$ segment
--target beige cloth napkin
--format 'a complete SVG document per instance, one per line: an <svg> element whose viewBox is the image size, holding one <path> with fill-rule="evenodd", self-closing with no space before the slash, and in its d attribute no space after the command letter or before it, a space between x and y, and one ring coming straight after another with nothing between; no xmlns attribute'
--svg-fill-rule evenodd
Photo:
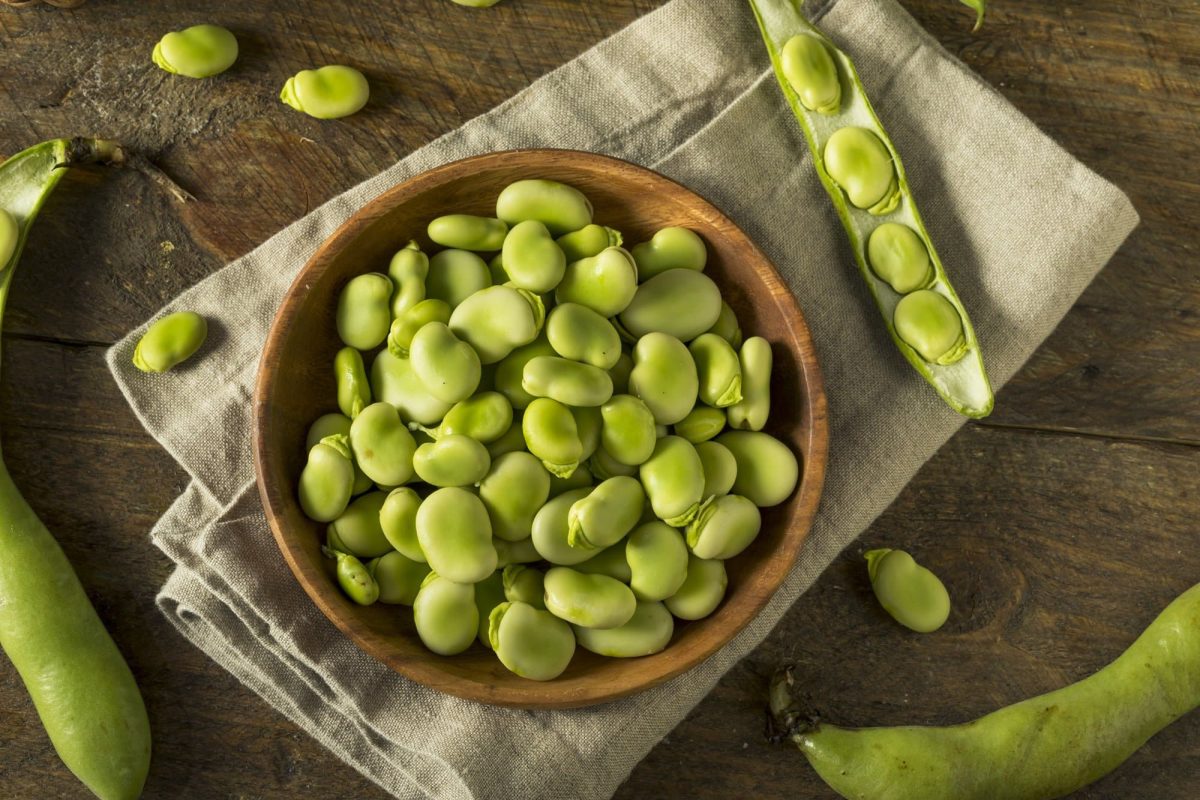
<svg viewBox="0 0 1200 800"><path fill-rule="evenodd" d="M317 209L176 299L166 308L201 311L222 331L187 369L146 377L129 365L140 328L112 348L108 361L115 378L147 429L186 469L193 481L153 529L152 539L178 566L157 599L163 612L197 646L343 759L398 797L607 798L642 757L708 692L727 669L758 644L829 562L870 524L924 463L963 423L897 354L853 264L843 232L814 174L802 135L781 97L747 4L741 0L673 0L544 78L520 94ZM254 485L250 454L250 398L265 333L283 293L318 244L361 205L395 183L437 164L491 150L533 146L575 148L612 154L659 170L713 200L760 244L792 287L811 327L826 380L831 422L829 471L821 509L795 570L761 615L713 658L662 687L610 704L570 711L529 712L488 707L441 694L401 678L356 648L319 613L293 579L270 535ZM944 50L891 0L842 0L809 9L829 35L854 57L878 111L900 149L932 236L976 325L993 382L1001 386L1040 344L1138 221L1126 197L1070 156Z"/></svg>

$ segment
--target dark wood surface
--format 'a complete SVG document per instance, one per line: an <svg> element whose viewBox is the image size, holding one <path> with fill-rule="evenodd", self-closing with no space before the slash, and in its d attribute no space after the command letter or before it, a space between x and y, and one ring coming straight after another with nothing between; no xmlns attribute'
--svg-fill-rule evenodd
<svg viewBox="0 0 1200 800"><path fill-rule="evenodd" d="M321 202L511 95L532 80L659 4L659 0L509 0L488 11L464 10L444 0L396 2L91 2L71 12L44 6L0 11L0 152L61 135L101 133L143 148L201 199L181 209L134 173L69 178L52 199L31 238L6 317L0 402L4 454L17 482L63 545L142 684L156 735L147 798L384 797L382 792L332 756L183 640L156 611L152 599L171 568L145 534L185 484L185 473L141 430L103 367L104 348L176 294ZM761 709L764 678L781 661L795 661L812 702L834 721L857 724L958 721L1082 677L1114 658L1169 599L1200 579L1200 277L1196 222L1200 217L1200 5L1192 0L997 0L983 33L970 36L969 12L949 0L904 0L934 35L1080 159L1129 192L1144 222L1016 379L999 394L993 418L968 425L944 447L891 507L794 607L767 642L744 661L635 770L617 797L830 797L797 752L763 742ZM860 553L872 546L903 544L943 576L956 602L949 624L935 636L911 635L889 622L870 597ZM0 797L84 797L84 792L58 762L7 662L0 664ZM1087 798L1192 798L1200 778L1200 718L1193 714L1160 734L1116 772L1078 795ZM376 91L366 112L341 123L318 123L279 106L273 91L297 67L326 61L351 63L366 70ZM201 21L227 23L244 43L241 61L226 78L206 84L169 79L149 64L148 53L159 33Z"/></svg>

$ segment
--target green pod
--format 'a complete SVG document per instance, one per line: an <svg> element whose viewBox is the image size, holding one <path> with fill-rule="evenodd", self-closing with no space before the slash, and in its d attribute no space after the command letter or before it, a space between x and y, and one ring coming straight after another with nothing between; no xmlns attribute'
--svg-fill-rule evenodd
<svg viewBox="0 0 1200 800"><path fill-rule="evenodd" d="M550 497L554 498L568 491L579 488L591 488L596 481L595 476L591 474L589 467L582 463L569 475L564 477L551 473L551 482Z"/></svg>
<svg viewBox="0 0 1200 800"><path fill-rule="evenodd" d="M553 564L570 566L587 560L596 554L593 548L573 547L568 540L569 525L568 520L570 509L576 501L588 495L591 491L590 487L581 487L568 490L550 499L535 515L532 527L531 542L541 558Z"/></svg>
<svg viewBox="0 0 1200 800"><path fill-rule="evenodd" d="M622 351L618 356L616 362L608 371L614 386L614 395L621 394L628 394L629 377L633 368L633 361L631 356L628 352Z"/></svg>
<svg viewBox="0 0 1200 800"><path fill-rule="evenodd" d="M657 440L653 455L639 467L640 479L656 516L673 527L680 527L689 523L695 516L703 499L704 481L703 467L694 446L681 437L667 436Z"/></svg>
<svg viewBox="0 0 1200 800"><path fill-rule="evenodd" d="M727 341L718 335L704 333L690 343L689 350L695 363L699 382L698 391L699 399L707 405L718 408L723 408L742 402L743 375L738 355Z"/></svg>
<svg viewBox="0 0 1200 800"><path fill-rule="evenodd" d="M586 306L606 318L614 317L628 307L638 291L638 273L636 263L629 252L619 247L610 247L593 256L568 263L561 281L555 290L555 298L558 303L571 302Z"/></svg>
<svg viewBox="0 0 1200 800"><path fill-rule="evenodd" d="M770 411L770 385L772 366L772 350L769 342L761 337L754 336L747 339L742 346L739 356L742 374L742 400L726 409L730 427L737 429L759 431L766 425Z"/></svg>
<svg viewBox="0 0 1200 800"><path fill-rule="evenodd" d="M391 544L383 532L380 519L380 512L388 494L381 491L373 491L353 500L340 515L329 524L328 535L340 543L341 549L362 559L375 558L393 549Z"/></svg>
<svg viewBox="0 0 1200 800"><path fill-rule="evenodd" d="M618 627L629 621L636 609L637 601L631 589L619 581L604 575L582 573L564 566L554 566L547 571L544 578L544 597L546 609L555 616L579 627L608 629Z"/></svg>
<svg viewBox="0 0 1200 800"><path fill-rule="evenodd" d="M639 279L644 282L662 273L672 269L685 269L703 272L707 261L707 250L703 241L696 233L689 229L681 227L668 227L657 231L650 240L634 246L631 251L637 265Z"/></svg>
<svg viewBox="0 0 1200 800"><path fill-rule="evenodd" d="M569 408L557 401L549 398L538 398L529 405L522 418L522 430L528 451L539 458L550 473L567 479L575 471L582 457L583 445L579 437L577 424Z"/></svg>
<svg viewBox="0 0 1200 800"><path fill-rule="evenodd" d="M431 651L441 655L454 655L465 651L477 637L480 628L479 611L475 602L475 587L471 584L458 583L431 571L422 584L413 603L413 617L416 630L423 644Z"/></svg>
<svg viewBox="0 0 1200 800"><path fill-rule="evenodd" d="M502 568L510 564L523 563L532 563L542 560L542 556L537 550L531 537L514 542L494 537L493 544L498 556L498 566Z"/></svg>
<svg viewBox="0 0 1200 800"><path fill-rule="evenodd" d="M166 72L197 79L215 76L229 69L236 61L239 49L236 37L228 30L217 25L201 24L178 31L167 33L155 46L152 53L152 61Z"/></svg>
<svg viewBox="0 0 1200 800"><path fill-rule="evenodd" d="M614 477L623 476L636 477L638 473L638 467L624 464L612 457L603 447L599 447L592 455L588 462L589 469L594 476L602 481Z"/></svg>
<svg viewBox="0 0 1200 800"><path fill-rule="evenodd" d="M552 399L569 406L600 406L612 397L612 382L607 372L594 366L554 356L538 356L527 362L524 367L522 377L522 388L532 396Z"/></svg>
<svg viewBox="0 0 1200 800"><path fill-rule="evenodd" d="M700 457L705 479L703 494L705 498L727 494L731 491L737 476L737 461L731 451L719 442L705 441L694 445L698 455Z"/></svg>
<svg viewBox="0 0 1200 800"><path fill-rule="evenodd" d="M547 292L555 288L562 279L566 265L566 258L562 250L552 237L544 224L535 220L527 220L514 225L503 242L502 259L501 263L513 286L535 293Z"/></svg>
<svg viewBox="0 0 1200 800"><path fill-rule="evenodd" d="M419 329L430 322L449 323L451 309L443 300L429 299L418 302L400 313L391 323L387 340L387 346L390 352L401 358L408 358L412 338Z"/></svg>
<svg viewBox="0 0 1200 800"><path fill-rule="evenodd" d="M531 680L546 681L556 678L564 672L572 659L576 644L571 627L546 611L521 602L505 602L494 609L489 620L489 632L490 644L503 665L517 675Z"/></svg>
<svg viewBox="0 0 1200 800"><path fill-rule="evenodd" d="M610 546L625 536L638 522L647 498L640 482L632 477L619 476L607 479L592 489L590 493L573 504L568 513L568 542L573 547L597 550Z"/></svg>
<svg viewBox="0 0 1200 800"><path fill-rule="evenodd" d="M796 457L788 446L768 434L760 432L733 430L717 436L716 442L726 447L733 455L737 465L736 476L731 492L747 498L760 508L777 505L787 499L795 488L799 479L799 465Z"/></svg>
<svg viewBox="0 0 1200 800"><path fill-rule="evenodd" d="M492 542L490 519L482 502L474 493L461 488L449 487L435 490L421 503L416 515L416 529L421 548L433 570L448 579L467 584L483 580L497 568L498 557Z"/></svg>
<svg viewBox="0 0 1200 800"><path fill-rule="evenodd" d="M903 295L928 286L933 282L935 276L928 249L917 232L905 224L888 222L880 225L871 232L867 245L867 262L874 274L889 285L898 294Z"/></svg>
<svg viewBox="0 0 1200 800"><path fill-rule="evenodd" d="M845 193L851 204L874 215L883 215L894 211L901 198L890 150L873 132L865 128L850 126L838 130L829 136L823 152L824 165L830 177Z"/></svg>
<svg viewBox="0 0 1200 800"><path fill-rule="evenodd" d="M687 620L698 620L709 616L717 607L724 598L728 582L724 561L702 559L689 552L688 557L686 578L676 592L664 601L667 608L676 618Z"/></svg>
<svg viewBox="0 0 1200 800"><path fill-rule="evenodd" d="M595 224L590 224L578 230L561 236L556 241L565 256L567 263L593 257L609 247L619 247L623 242L622 234L615 229Z"/></svg>
<svg viewBox="0 0 1200 800"><path fill-rule="evenodd" d="M719 336L727 341L735 349L740 348L743 340L743 334L735 312L726 302L722 301L721 310L716 321L706 333L711 333Z"/></svg>
<svg viewBox="0 0 1200 800"><path fill-rule="evenodd" d="M837 69L829 52L820 40L812 36L800 34L789 39L783 46L780 57L782 73L801 104L807 109L826 115L836 114L841 108L841 84Z"/></svg>
<svg viewBox="0 0 1200 800"><path fill-rule="evenodd" d="M453 405L434 395L417 375L409 358L400 358L385 349L378 353L372 365L370 387L378 400L390 403L396 408L402 417L422 425L431 426L437 425ZM342 395L339 391L339 404Z"/></svg>
<svg viewBox="0 0 1200 800"><path fill-rule="evenodd" d="M680 532L660 521L653 521L641 525L630 534L626 547L626 558L631 571L630 586L638 601L654 601L663 600L675 594L683 584L687 575L688 563L688 549Z"/></svg>
<svg viewBox="0 0 1200 800"><path fill-rule="evenodd" d="M388 274L395 287L391 303L393 317L399 318L409 309L426 299L426 283L430 268L430 259L421 251L416 241L410 241L407 246L398 251L390 260Z"/></svg>
<svg viewBox="0 0 1200 800"><path fill-rule="evenodd" d="M895 308L893 320L896 333L905 344L912 349L925 361L942 365L951 365L963 358L970 347L965 339L962 319L952 303L940 293L930 290L918 290L900 299Z"/></svg>
<svg viewBox="0 0 1200 800"><path fill-rule="evenodd" d="M503 394L495 391L484 391L458 402L448 411L436 430L435 438L458 434L465 435L485 445L494 442L510 430L513 420L513 410L511 404Z"/></svg>
<svg viewBox="0 0 1200 800"><path fill-rule="evenodd" d="M914 631L924 633L936 631L947 621L950 611L950 599L944 584L933 572L915 562L911 555L901 550L877 549L865 553L872 588L880 604L897 622Z"/></svg>
<svg viewBox="0 0 1200 800"><path fill-rule="evenodd" d="M479 356L473 347L467 342L460 340L446 323L432 322L422 327L414 336L410 348L409 359L414 373L431 395L444 402L451 404L464 400L476 391L481 377L481 365Z"/></svg>
<svg viewBox="0 0 1200 800"><path fill-rule="evenodd" d="M559 304L548 315L546 326L547 339L557 354L567 359L586 363L606 371L615 366L622 351L621 340L616 330L610 322L586 306L568 302Z"/></svg>
<svg viewBox="0 0 1200 800"><path fill-rule="evenodd" d="M368 606L377 601L380 594L379 586L363 563L353 555L325 548L325 554L336 560L335 575L339 586L345 595L359 605Z"/></svg>
<svg viewBox="0 0 1200 800"><path fill-rule="evenodd" d="M349 433L349 438L356 465L375 483L386 486L399 486L411 479L413 472L412 461L417 444L402 421L394 406L384 401L366 407L353 421Z"/></svg>
<svg viewBox="0 0 1200 800"><path fill-rule="evenodd" d="M341 65L327 65L314 70L303 70L287 80L280 94L281 101L292 108L318 119L334 119L346 117L362 109L369 99L369 85L364 75L352 67Z"/></svg>
<svg viewBox="0 0 1200 800"><path fill-rule="evenodd" d="M657 424L671 425L683 420L695 406L699 391L699 379L695 363L689 350L680 340L666 333L654 332L641 337L633 349L634 366L629 379L630 393L642 400L652 413Z"/></svg>
<svg viewBox="0 0 1200 800"><path fill-rule="evenodd" d="M529 179L515 182L505 187L497 197L496 216L512 225L529 220L534 220L543 224L553 235L558 236L581 229L592 222L592 206L589 200L578 190L568 185L554 181L537 179Z"/></svg>
<svg viewBox="0 0 1200 800"><path fill-rule="evenodd" d="M662 651L669 644L674 628L674 618L661 602L638 602L633 615L624 625L609 629L573 627L578 645L589 651L603 656L625 658L646 656Z"/></svg>
<svg viewBox="0 0 1200 800"><path fill-rule="evenodd" d="M522 388L524 365L535 357L555 355L555 351L543 335L532 342L515 349L498 363L494 377L495 388L507 397L515 409L525 409L535 398Z"/></svg>
<svg viewBox="0 0 1200 800"><path fill-rule="evenodd" d="M513 421L505 432L499 437L486 445L488 451L494 463L501 456L513 452L527 452L520 416L514 415Z"/></svg>
<svg viewBox="0 0 1200 800"><path fill-rule="evenodd" d="M761 528L761 515L757 506L747 498L734 494L726 494L707 501L686 528L687 545L696 556L701 558L726 560L739 554L755 540Z"/></svg>
<svg viewBox="0 0 1200 800"><path fill-rule="evenodd" d="M429 269L425 284L426 297L443 300L453 309L469 296L491 285L491 273L483 259L474 253L458 249L447 249L434 254L429 260Z"/></svg>
<svg viewBox="0 0 1200 800"><path fill-rule="evenodd" d="M389 492L379 511L380 525L385 537L392 547L410 560L420 563L427 563L427 559L421 547L416 528L416 516L421 503L420 497L412 488L400 487Z"/></svg>
<svg viewBox="0 0 1200 800"><path fill-rule="evenodd" d="M479 495L489 515L494 536L509 541L518 541L531 536L533 517L549 498L550 477L537 458L530 453L517 451L504 454L493 461L490 471L479 484Z"/></svg>
<svg viewBox="0 0 1200 800"><path fill-rule="evenodd" d="M307 461L299 479L298 497L301 507L306 516L318 522L330 522L343 513L350 500L354 481L354 467L347 438L343 436L331 436L323 440L309 450Z"/></svg>
<svg viewBox="0 0 1200 800"><path fill-rule="evenodd" d="M390 302L393 289L392 279L381 273L368 273L354 277L348 282L339 295L336 311L336 329L344 344L365 351L379 346L388 336L391 320Z"/></svg>
<svg viewBox="0 0 1200 800"><path fill-rule="evenodd" d="M369 562L366 566L370 575L378 587L378 601L387 604L412 605L423 581L430 571L427 564L411 560L399 552L391 551Z"/></svg>
<svg viewBox="0 0 1200 800"><path fill-rule="evenodd" d="M152 323L136 345L132 359L134 366L143 372L160 373L171 369L192 356L203 344L207 336L207 324L205 319L194 312L183 311L170 314Z"/></svg>
<svg viewBox="0 0 1200 800"><path fill-rule="evenodd" d="M474 598L479 617L477 641L487 649L492 650L489 634L489 618L493 609L506 601L504 594L501 571L496 571L484 579L476 583L474 587Z"/></svg>
<svg viewBox="0 0 1200 800"><path fill-rule="evenodd" d="M540 298L526 291L507 286L494 286L480 290L466 298L454 309L448 325L454 333L475 348L482 363L487 364L497 363L512 353L514 349L534 342L541 330L545 317L544 307Z"/></svg>
<svg viewBox="0 0 1200 800"><path fill-rule="evenodd" d="M606 575L624 583L628 584L633 576L626 555L626 547L627 539L623 539L602 550L591 558L574 566L574 570L587 574L597 574Z"/></svg>
<svg viewBox="0 0 1200 800"><path fill-rule="evenodd" d="M714 282L704 273L689 269L672 269L661 273L641 284L629 305L620 314L618 319L622 327L635 339L652 332L662 332L686 342L710 329L720 316L722 301L720 291Z"/></svg>
<svg viewBox="0 0 1200 800"><path fill-rule="evenodd" d="M495 251L501 248L509 231L507 224L502 220L466 214L451 214L437 217L427 225L427 235L433 242L444 247L472 251Z"/></svg>
<svg viewBox="0 0 1200 800"><path fill-rule="evenodd" d="M368 381L361 353L353 347L344 347L335 354L334 367L338 405L343 414L352 419L372 402L372 385Z"/></svg>
<svg viewBox="0 0 1200 800"><path fill-rule="evenodd" d="M650 408L639 398L629 395L616 395L600 407L602 423L600 447L609 456L621 464L636 467L648 459L653 452L657 439L655 418Z"/></svg>
<svg viewBox="0 0 1200 800"><path fill-rule="evenodd" d="M422 481L438 487L458 487L476 484L484 478L491 466L490 455L483 445L468 436L457 434L441 436L436 441L423 444L416 448L412 461L413 469Z"/></svg>
<svg viewBox="0 0 1200 800"><path fill-rule="evenodd" d="M502 578L505 598L509 601L526 603L536 608L544 609L544 573L539 569L522 564L510 564L503 569Z"/></svg>
<svg viewBox="0 0 1200 800"><path fill-rule="evenodd" d="M694 444L703 443L715 437L725 428L727 420L726 411L720 408L698 405L682 420L674 425L674 433Z"/></svg>

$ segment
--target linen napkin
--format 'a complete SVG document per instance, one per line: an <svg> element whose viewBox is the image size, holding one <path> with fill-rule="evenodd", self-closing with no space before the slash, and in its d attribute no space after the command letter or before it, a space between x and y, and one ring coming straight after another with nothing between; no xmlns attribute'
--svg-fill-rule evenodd
<svg viewBox="0 0 1200 800"><path fill-rule="evenodd" d="M225 331L184 370L146 377L129 364L141 327L109 350L109 368L140 419L191 475L190 485L152 530L152 541L178 565L157 599L162 612L197 646L343 759L399 798L608 797L642 757L710 690L726 670L758 644L829 562L870 524L924 463L963 423L897 354L854 265L840 225L813 171L804 140L777 87L748 6L743 0L673 0L537 82L510 100L322 206L177 298L162 313L185 308L201 312ZM760 244L795 293L815 339L828 393L831 450L823 503L795 569L759 617L711 659L665 685L617 702L576 710L531 712L490 707L440 694L398 676L356 648L325 619L298 587L276 547L259 504L250 457L252 384L270 320L286 288L320 242L365 202L406 177L450 160L499 149L540 146L575 148L614 155L657 169L710 198ZM855 59L870 95L902 154L929 229L977 329L993 383L1000 387L1040 344L1138 221L1125 195L1072 158L933 40L892 0L835 0L808 9L829 35Z"/></svg>

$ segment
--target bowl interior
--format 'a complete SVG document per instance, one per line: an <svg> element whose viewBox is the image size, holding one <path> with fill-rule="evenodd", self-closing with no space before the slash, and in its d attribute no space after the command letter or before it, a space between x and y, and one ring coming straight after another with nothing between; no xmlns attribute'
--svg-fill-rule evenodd
<svg viewBox="0 0 1200 800"><path fill-rule="evenodd" d="M255 392L255 459L259 485L269 521L285 558L309 596L358 646L411 679L449 693L489 703L527 707L569 707L609 700L653 686L699 663L740 631L766 602L788 572L809 529L823 483L826 448L825 400L809 334L793 297L761 251L715 207L682 186L654 172L617 159L576 151L528 150L488 154L439 167L400 184L369 203L323 244L289 289L270 331ZM445 657L428 652L417 638L408 606L358 606L341 594L334 580L333 563L320 553L325 527L304 517L294 496L304 457L306 427L319 415L336 409L332 361L340 346L333 317L338 292L350 277L369 271L385 271L392 253L414 238L428 253L437 250L424 234L427 222L440 214L459 212L493 216L496 196L507 183L532 176L562 181L581 189L595 205L594 220L622 231L627 246L643 241L663 226L686 226L700 234L709 248L707 272L717 282L747 333L767 337L773 348L772 413L766 431L787 442L802 462L800 489L783 505L764 510L762 532L749 549L727 563L729 584L725 600L715 613L704 620L677 624L671 645L660 654L634 659L601 658L579 648L568 670L555 681L540 683L514 676L478 643L459 656Z"/></svg>

